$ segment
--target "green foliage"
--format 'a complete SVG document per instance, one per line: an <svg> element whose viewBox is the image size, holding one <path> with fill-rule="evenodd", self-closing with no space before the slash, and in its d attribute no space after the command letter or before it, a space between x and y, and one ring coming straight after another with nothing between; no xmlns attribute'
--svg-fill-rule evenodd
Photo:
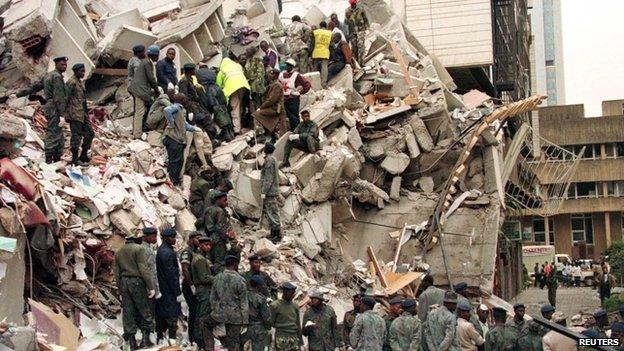
<svg viewBox="0 0 624 351"><path fill-rule="evenodd" d="M624 241L615 241L606 251L606 255L608 255L608 261L611 267L613 273L616 277L620 277L624 272Z"/></svg>
<svg viewBox="0 0 624 351"><path fill-rule="evenodd" d="M613 295L609 298L604 300L602 304L602 306L607 312L611 312L619 310L619 306L623 304L624 304L624 301L619 299L619 295Z"/></svg>

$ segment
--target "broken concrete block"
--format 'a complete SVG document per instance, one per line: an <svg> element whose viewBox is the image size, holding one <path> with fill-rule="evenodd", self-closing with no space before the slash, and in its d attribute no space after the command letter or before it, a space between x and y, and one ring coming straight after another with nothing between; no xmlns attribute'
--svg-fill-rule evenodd
<svg viewBox="0 0 624 351"><path fill-rule="evenodd" d="M360 202L365 203L369 203L375 205L379 208L383 208L385 206L385 202L389 202L390 198L388 194L384 191L372 183L362 179L358 179L352 184L352 188L353 194Z"/></svg>
<svg viewBox="0 0 624 351"><path fill-rule="evenodd" d="M235 160L240 160L245 155L249 147L248 141L244 138L240 137L235 139L228 143L215 149L213 156L219 156L225 154L231 154Z"/></svg>
<svg viewBox="0 0 624 351"><path fill-rule="evenodd" d="M283 162L284 150L286 145L288 141L288 138L292 133L289 131L285 133L275 142L274 146L275 146L274 156L278 161Z"/></svg>
<svg viewBox="0 0 624 351"><path fill-rule="evenodd" d="M7 116L0 116L0 138L12 140L19 139L24 139L26 136L26 128L24 124L21 119L15 118L11 118Z"/></svg>
<svg viewBox="0 0 624 351"><path fill-rule="evenodd" d="M301 200L297 194L292 194L286 198L283 205L280 210L280 219L285 223L292 223L296 219L299 214L301 210L302 205Z"/></svg>
<svg viewBox="0 0 624 351"><path fill-rule="evenodd" d="M345 178L351 179L355 179L359 177L362 167L362 163L358 157L354 154L348 153L345 159L345 164L343 170L343 174Z"/></svg>
<svg viewBox="0 0 624 351"><path fill-rule="evenodd" d="M98 27L100 28L102 35L105 36L123 26L126 25L145 30L148 30L149 21L142 15L138 8L134 8L132 9L103 17L98 21Z"/></svg>
<svg viewBox="0 0 624 351"><path fill-rule="evenodd" d="M163 147L162 141L163 137L162 138L162 133L157 131L149 131L148 133L147 131L147 136L146 140L151 146L158 147Z"/></svg>
<svg viewBox="0 0 624 351"><path fill-rule="evenodd" d="M89 78L95 68L95 65L91 58L90 54L85 50L85 46L78 43L72 35L70 29L64 26L59 19L55 19L52 34L53 39L51 42L49 48L49 57L62 56L72 57L74 61L72 62L82 62L85 66L85 78ZM48 71L52 71L54 68L54 62L50 59L47 67L43 67ZM69 69L65 74L66 79L73 76L73 72ZM41 67L41 65L31 63L32 68ZM34 73L36 76L37 72Z"/></svg>
<svg viewBox="0 0 624 351"><path fill-rule="evenodd" d="M330 202L325 202L315 207L306 214L302 226L302 237L307 242L311 244L319 244L327 241L331 241L332 229L332 210Z"/></svg>
<svg viewBox="0 0 624 351"><path fill-rule="evenodd" d="M261 183L260 179L261 171L259 170L255 170L251 172L246 174L244 173L240 173L237 178L235 184L233 192L238 199L242 201L255 206L260 207L261 203Z"/></svg>
<svg viewBox="0 0 624 351"><path fill-rule="evenodd" d="M317 91L322 89L322 85L321 81L320 72L314 71L316 72L312 72L304 74L303 73L303 77L307 79L311 84L311 89Z"/></svg>
<svg viewBox="0 0 624 351"><path fill-rule="evenodd" d="M332 79L328 81L328 85L332 86L337 89L343 89L347 91L353 90L353 71L351 65L346 65L336 76L332 77Z"/></svg>
<svg viewBox="0 0 624 351"><path fill-rule="evenodd" d="M124 209L120 209L114 211L110 213L110 220L113 226L119 230L126 235L128 235L134 230L135 230L140 223L140 217L134 216L131 212Z"/></svg>
<svg viewBox="0 0 624 351"><path fill-rule="evenodd" d="M258 16L267 12L267 10L263 3L263 1L259 0L255 0L251 2L251 4L247 7L246 14L247 18L253 18Z"/></svg>
<svg viewBox="0 0 624 351"><path fill-rule="evenodd" d="M353 148L353 149L357 151L358 150L363 146L363 143L360 135L357 129L352 127L349 131L348 135L348 139L349 143Z"/></svg>
<svg viewBox="0 0 624 351"><path fill-rule="evenodd" d="M406 131L407 129L406 139L405 139L410 158L416 158L421 154L420 149L417 142L414 134L411 128L412 127L407 126Z"/></svg>
<svg viewBox="0 0 624 351"><path fill-rule="evenodd" d="M368 124L372 124L394 116L397 116L412 109L410 105L402 105L397 107L386 110L382 112L372 113L367 116L365 123Z"/></svg>
<svg viewBox="0 0 624 351"><path fill-rule="evenodd" d="M379 167L381 167L386 170L391 174L396 175L400 174L406 169L410 162L410 157L404 153L392 151L392 152L387 153L386 157Z"/></svg>
<svg viewBox="0 0 624 351"><path fill-rule="evenodd" d="M311 25L318 25L322 21L326 20L327 16L318 6L314 5L312 5L308 10L302 19L307 23Z"/></svg>
<svg viewBox="0 0 624 351"><path fill-rule="evenodd" d="M342 126L340 127L335 129L328 137L329 140L333 143L338 145L342 145L346 143L348 139L349 130L346 126Z"/></svg>
<svg viewBox="0 0 624 351"><path fill-rule="evenodd" d="M418 184L423 191L423 192L428 193L433 193L434 189L434 181L432 177L422 177L418 180Z"/></svg>
<svg viewBox="0 0 624 351"><path fill-rule="evenodd" d="M175 219L175 228L178 233L184 233L196 230L195 223L196 219L187 207L183 209L176 212Z"/></svg>
<svg viewBox="0 0 624 351"><path fill-rule="evenodd" d="M303 253L306 257L310 259L314 259L321 251L321 247L320 246L316 244L312 244L308 242L304 238L300 237L295 237L295 242L297 246Z"/></svg>
<svg viewBox="0 0 624 351"><path fill-rule="evenodd" d="M230 171L232 168L233 162L233 158L232 154L227 153L222 155L214 156L212 158L212 162L215 167L219 170L222 171Z"/></svg>
<svg viewBox="0 0 624 351"><path fill-rule="evenodd" d="M390 198L396 201L400 201L400 191L402 178L399 176L395 176L392 181L390 193Z"/></svg>
<svg viewBox="0 0 624 351"><path fill-rule="evenodd" d="M410 125L413 131L415 137L418 143L423 151L428 152L432 150L434 146L433 140L425 124L421 118L417 116L413 116L410 120Z"/></svg>
<svg viewBox="0 0 624 351"><path fill-rule="evenodd" d="M36 112L36 110L34 107L30 106L26 106L22 108L15 111L16 115L17 115L24 118L32 119L32 118Z"/></svg>
<svg viewBox="0 0 624 351"><path fill-rule="evenodd" d="M316 173L322 170L325 164L325 160L320 158L313 154L307 154L296 163L291 166L291 172L296 175L298 182L299 180L300 185L304 186L309 183Z"/></svg>
<svg viewBox="0 0 624 351"><path fill-rule="evenodd" d="M402 151L406 150L406 144L403 136L395 134L390 136L373 140L366 143L365 148L368 156L374 159L379 159L385 155L389 150L398 150Z"/></svg>
<svg viewBox="0 0 624 351"><path fill-rule="evenodd" d="M132 49L133 45L141 44L147 47L155 42L158 38L152 32L139 28L128 25L123 25L123 26L105 36L98 44L98 50L102 53L101 58L111 65L120 60L128 60L133 56Z"/></svg>
<svg viewBox="0 0 624 351"><path fill-rule="evenodd" d="M323 169L322 173L316 175L305 187L302 192L302 196L305 201L309 203L314 202L323 202L328 200L333 193L335 185L341 176L345 161L345 155L342 150L335 150L329 157Z"/></svg>
<svg viewBox="0 0 624 351"><path fill-rule="evenodd" d="M254 249L254 253L263 258L271 257L278 252L278 247L274 244L267 238L262 238L255 241L253 251Z"/></svg>

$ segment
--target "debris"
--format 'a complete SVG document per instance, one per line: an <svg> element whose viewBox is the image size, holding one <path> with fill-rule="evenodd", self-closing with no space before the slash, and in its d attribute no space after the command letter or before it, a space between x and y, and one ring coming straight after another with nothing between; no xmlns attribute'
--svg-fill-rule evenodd
<svg viewBox="0 0 624 351"><path fill-rule="evenodd" d="M399 152L387 152L386 157L380 166L391 174L396 175L403 173L409 164L410 162L410 157L403 153Z"/></svg>
<svg viewBox="0 0 624 351"><path fill-rule="evenodd" d="M36 323L36 329L41 333L46 334L46 340L51 343L67 348L69 350L76 350L78 347L78 341L80 332L78 328L74 326L72 322L68 318L61 314L56 313L47 306L34 300L28 300L29 304Z"/></svg>

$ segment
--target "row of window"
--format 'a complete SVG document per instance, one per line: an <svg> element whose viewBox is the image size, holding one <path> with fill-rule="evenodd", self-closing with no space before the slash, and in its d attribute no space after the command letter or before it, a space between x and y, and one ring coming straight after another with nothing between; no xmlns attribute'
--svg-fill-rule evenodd
<svg viewBox="0 0 624 351"><path fill-rule="evenodd" d="M593 198L602 197L624 197L624 181L609 181L607 182L586 182L570 183L567 198L570 199ZM605 193L605 189L603 184L606 184L606 195Z"/></svg>
<svg viewBox="0 0 624 351"><path fill-rule="evenodd" d="M584 242L590 245L594 243L593 227L593 223L591 214L579 214L571 216L571 233L573 243ZM546 228L544 218L540 217L534 217L532 220L532 227L527 227L523 228L523 241L529 242L546 244ZM548 244L554 245L555 241L555 229L553 219L549 217L548 221L549 231L549 240Z"/></svg>
<svg viewBox="0 0 624 351"><path fill-rule="evenodd" d="M586 160L591 160L602 159L601 144L587 144L585 145L579 145L563 146L563 148L577 156L585 146L584 153L580 155L581 159ZM604 158L610 159L611 158L617 158L624 157L624 142L618 142L616 143L604 143L605 151ZM545 149L544 152L547 152L552 157L562 160L570 160L573 156L567 153L562 153L554 154Z"/></svg>

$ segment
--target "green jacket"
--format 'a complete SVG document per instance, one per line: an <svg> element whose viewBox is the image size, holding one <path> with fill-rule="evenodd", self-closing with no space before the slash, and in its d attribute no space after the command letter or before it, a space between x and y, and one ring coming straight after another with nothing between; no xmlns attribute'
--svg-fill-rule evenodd
<svg viewBox="0 0 624 351"><path fill-rule="evenodd" d="M308 340L309 351L334 351L334 349L340 345L340 341L338 333L337 322L337 318L333 309L329 306L325 305L322 309L308 308L304 314L303 319L303 325L305 326L309 321L314 323L314 325L303 328L303 335L307 336Z"/></svg>
<svg viewBox="0 0 624 351"><path fill-rule="evenodd" d="M299 140L305 142L309 136L313 137L318 143L319 139L319 130L317 125L315 122L310 120L311 121L304 121L300 122L293 132L293 134L299 134Z"/></svg>
<svg viewBox="0 0 624 351"><path fill-rule="evenodd" d="M392 351L418 351L421 343L421 323L418 317L408 312L405 312L393 321L390 327L389 335L388 337L390 345Z"/></svg>
<svg viewBox="0 0 624 351"><path fill-rule="evenodd" d="M262 57L255 56L249 60L248 60L245 66L245 74L249 83L251 93L260 94L264 94L267 88L266 81L266 71Z"/></svg>
<svg viewBox="0 0 624 351"><path fill-rule="evenodd" d="M206 258L204 254L198 251L193 254L191 265L190 267L193 284L196 288L200 288L209 289L212 285L214 278L212 274L210 261Z"/></svg>
<svg viewBox="0 0 624 351"><path fill-rule="evenodd" d="M243 325L248 324L249 312L249 305L247 285L245 280L236 272L231 270L225 269L214 278L210 301L212 308L211 317L216 321L220 323Z"/></svg>
<svg viewBox="0 0 624 351"><path fill-rule="evenodd" d="M66 120L71 121L75 121L82 122L86 119L87 115L87 111L86 90L83 82L74 76L69 79L66 85L67 90L68 102L67 115L65 116Z"/></svg>
<svg viewBox="0 0 624 351"><path fill-rule="evenodd" d="M369 27L369 21L364 9L358 4L355 9L349 8L345 11L346 22L349 28L349 33L354 34L363 31L367 30Z"/></svg>
<svg viewBox="0 0 624 351"><path fill-rule="evenodd" d="M253 324L262 325L265 329L270 330L271 326L271 316L269 306L267 302L267 298L263 295L258 292L254 291L249 291L249 324Z"/></svg>
<svg viewBox="0 0 624 351"><path fill-rule="evenodd" d="M273 300L277 300L277 293L278 287L274 280L265 272L263 271L258 272L260 273L254 273L253 271L249 270L243 274L243 276L249 285L250 280L253 275L259 275L264 278L265 283L270 295Z"/></svg>
<svg viewBox="0 0 624 351"><path fill-rule="evenodd" d="M386 328L384 320L376 312L369 310L361 313L357 316L352 330L350 334L350 341L351 345L355 351L377 351L382 350L384 341L386 337Z"/></svg>
<svg viewBox="0 0 624 351"><path fill-rule="evenodd" d="M46 104L44 106L44 113L46 117L59 116L65 117L68 101L66 87L62 74L59 71L55 70L45 75L43 83L44 87L44 96L46 100Z"/></svg>
<svg viewBox="0 0 624 351"><path fill-rule="evenodd" d="M489 331L485 339L484 347L485 351L516 351L520 350L518 344L518 335L514 327L502 324L503 325L495 325L494 328Z"/></svg>
<svg viewBox="0 0 624 351"><path fill-rule="evenodd" d="M122 277L133 277L142 278L147 286L148 290L155 290L155 284L148 265L148 261L146 256L144 247L134 242L127 241L115 254L114 267L115 277L118 284L120 282Z"/></svg>
<svg viewBox="0 0 624 351"><path fill-rule="evenodd" d="M288 302L281 299L272 302L270 306L271 312L271 324L275 329L276 336L285 336L298 337L301 346L303 343L300 321L300 310L296 303L292 302Z"/></svg>
<svg viewBox="0 0 624 351"><path fill-rule="evenodd" d="M263 195L270 196L277 196L280 194L279 187L279 174L278 165L277 161L273 155L268 155L265 160L264 164L261 171L261 190Z"/></svg>
<svg viewBox="0 0 624 351"><path fill-rule="evenodd" d="M144 101L149 101L158 91L158 87L156 79L154 75L154 63L149 57L141 60L140 64L136 69L128 88L128 92L134 96Z"/></svg>
<svg viewBox="0 0 624 351"><path fill-rule="evenodd" d="M215 240L223 242L228 242L229 240L227 234L231 227L229 216L226 210L218 206L213 204L206 208L204 215L205 232Z"/></svg>

